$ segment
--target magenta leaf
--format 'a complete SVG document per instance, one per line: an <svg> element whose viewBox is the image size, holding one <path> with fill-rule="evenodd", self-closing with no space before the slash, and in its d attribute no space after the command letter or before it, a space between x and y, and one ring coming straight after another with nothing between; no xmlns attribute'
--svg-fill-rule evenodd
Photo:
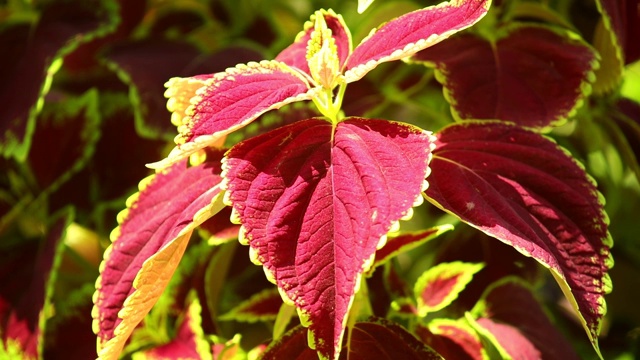
<svg viewBox="0 0 640 360"><path fill-rule="evenodd" d="M572 346L549 319L529 288L517 278L506 278L490 286L471 312L477 318L477 325L487 331L480 330L481 334L490 333L490 338L497 347L501 353L506 353L513 357L528 359L579 359Z"/></svg>
<svg viewBox="0 0 640 360"><path fill-rule="evenodd" d="M357 360L372 359L388 360L399 359L414 359L418 360L437 359L443 359L439 354L417 339L402 326L385 319L377 318L372 318L365 321L358 322L350 329L349 336L345 338L343 346L345 350L341 353L339 359L353 359ZM291 359L309 360L317 359L317 355L306 346L307 336L307 331L302 325L291 330L277 341L271 344L263 354L262 360Z"/></svg>
<svg viewBox="0 0 640 360"><path fill-rule="evenodd" d="M446 359L467 360L482 360L487 359L481 340L473 328L468 325L464 320L455 320L440 318L429 322L428 326L418 325L416 332L419 338L429 346L435 350Z"/></svg>
<svg viewBox="0 0 640 360"><path fill-rule="evenodd" d="M186 162L178 163L141 182L140 192L127 200L128 209L119 214L120 226L110 234L114 242L105 253L100 276L97 281L93 312L94 330L98 336L99 359L116 359L133 330L153 306L168 283L185 249L193 229L221 209L221 203L217 200L220 194L219 158L214 157L199 165L188 167Z"/></svg>
<svg viewBox="0 0 640 360"><path fill-rule="evenodd" d="M602 318L606 311L604 295L612 289L607 271L613 264L610 252L612 241L608 231L608 219L603 209L601 198L592 179L586 174L582 167L561 148L543 136L510 124L498 122L467 122L447 127L438 134L427 195L430 201L469 224L513 247L523 254L534 258L550 270L570 301L582 317L584 326L593 345L597 350L597 338Z"/></svg>
<svg viewBox="0 0 640 360"><path fill-rule="evenodd" d="M453 0L406 14L384 24L363 40L355 49L347 61L345 76L348 82L353 82L360 79L380 63L405 58L414 54L445 39L455 33L471 26L481 19L487 12L490 6L491 0Z"/></svg>
<svg viewBox="0 0 640 360"><path fill-rule="evenodd" d="M146 359L207 359L211 357L211 349L204 337L204 334L200 324L201 320L200 316L201 308L199 301L195 298L186 311L182 320L179 325L174 339L168 343L135 354L135 357Z"/></svg>
<svg viewBox="0 0 640 360"><path fill-rule="evenodd" d="M437 77L444 85L446 97L450 100L455 117L462 119L497 119L516 122L521 125L533 128L543 128L560 122L573 115L591 89L589 84L594 78L593 72L597 65L597 55L587 44L577 39L569 33L553 29L549 27L515 24L499 31L496 40L490 40L471 34L463 34L417 54L412 59L434 65L438 71Z"/></svg>
<svg viewBox="0 0 640 360"><path fill-rule="evenodd" d="M418 312L419 316L425 316L430 312L441 310L455 300L459 294L471 280L474 274L482 269L483 264L477 264L458 262L452 262L450 263L442 263L430 268L421 275L416 282L414 289L414 293L417 300Z"/></svg>
<svg viewBox="0 0 640 360"><path fill-rule="evenodd" d="M0 98L4 104L0 122L0 153L6 157L13 156L22 160L26 157L31 143L31 137L35 127L35 118L50 87L53 76L61 66L63 56L69 53L80 44L114 30L116 21L113 1L72 1L68 3L48 4L38 18L37 25L24 22L4 26L0 34L0 47L10 50L10 55L4 56L0 65L0 76L3 80L0 90Z"/></svg>
<svg viewBox="0 0 640 360"><path fill-rule="evenodd" d="M382 248L376 251L375 258L373 265L369 271L366 272L367 276L370 276L377 267L384 264L397 255L403 252L408 251L417 247L449 230L454 228L450 225L444 225L416 232L406 233L392 237L390 237Z"/></svg>
<svg viewBox="0 0 640 360"><path fill-rule="evenodd" d="M351 35L341 15L337 14L332 10L321 10L313 15L309 21L305 23L303 31L298 34L293 44L292 44L279 53L275 59L310 75L309 65L307 58L307 47L311 34L314 29L315 17L319 14L323 15L328 28L332 30L332 36L335 40L341 67L345 64L346 60L350 53L352 48Z"/></svg>
<svg viewBox="0 0 640 360"><path fill-rule="evenodd" d="M25 241L18 245L4 250L0 256L0 276L4 279L0 288L0 340L3 344L0 348L7 347L10 353L20 353L24 359L34 359L41 358L44 342L45 309L50 302L59 264L65 246L63 241L66 229L71 222L74 215L71 209L67 208L53 215L52 221L42 241Z"/></svg>
<svg viewBox="0 0 640 360"><path fill-rule="evenodd" d="M223 73L186 79L174 78L167 83L168 88L165 94L169 99L168 107L172 108L177 103L191 103L184 112L184 117L174 120L180 133L176 138L177 146L166 159L154 164L153 167L164 167L183 159L201 149L223 140L226 135L248 124L267 111L279 108L291 102L311 99L312 92L306 79L300 74L283 63L275 61L261 61L263 62L237 66ZM195 98L192 90L183 91L183 87L191 88L195 84L198 88Z"/></svg>
<svg viewBox="0 0 640 360"><path fill-rule="evenodd" d="M277 289L273 288L274 289L266 289L252 296L247 300L242 302L225 314L220 316L218 320L232 320L246 322L253 322L271 320L275 320L279 310L282 305L282 300Z"/></svg>
<svg viewBox="0 0 640 360"><path fill-rule="evenodd" d="M228 198L242 225L242 240L250 244L254 262L262 264L271 281L275 282L288 302L296 305L303 320L311 329L315 342L311 343L321 357L335 359L340 350L345 318L362 273L370 267L377 247L394 224L409 212L424 185L430 151L430 135L413 126L385 121L356 118L348 118L336 125L321 119L310 119L292 124L240 143L231 149L224 160L225 176Z"/></svg>

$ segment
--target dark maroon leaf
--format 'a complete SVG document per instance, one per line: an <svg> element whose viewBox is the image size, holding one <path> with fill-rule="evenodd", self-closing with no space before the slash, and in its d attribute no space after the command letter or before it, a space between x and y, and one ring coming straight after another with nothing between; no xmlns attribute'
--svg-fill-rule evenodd
<svg viewBox="0 0 640 360"><path fill-rule="evenodd" d="M54 3L44 8L36 25L23 23L6 27L0 34L0 48L11 49L11 55L2 57L0 64L0 77L4 80L0 89L0 98L4 105L0 121L0 153L6 157L13 156L22 159L26 158L35 124L35 117L40 109L38 104L49 89L51 78L61 65L61 58L82 43L113 30L115 18L112 13L114 4L109 1L73 1L66 3Z"/></svg>
<svg viewBox="0 0 640 360"><path fill-rule="evenodd" d="M438 79L442 82L456 117L463 119L497 119L514 122L530 128L544 128L562 121L572 116L590 90L589 82L593 81L593 71L597 63L595 52L586 44L567 33L541 26L523 25L516 24L500 30L495 39L489 40L470 33L461 35L416 54L415 60L434 65L438 72Z"/></svg>
<svg viewBox="0 0 640 360"><path fill-rule="evenodd" d="M465 222L510 245L526 256L531 256L550 269L565 294L582 316L587 333L595 348L602 319L606 311L604 295L612 289L607 271L613 264L610 252L612 241L608 231L608 218L604 212L601 197L593 181L576 161L554 143L538 134L513 125L497 122L467 122L447 127L439 133L431 166L430 186L427 192L428 198L439 207L457 216Z"/></svg>
<svg viewBox="0 0 640 360"><path fill-rule="evenodd" d="M598 0L599 7L602 11L603 19L607 28L614 32L616 38L617 46L621 47L623 51L623 61L625 65L634 62L640 58L640 45L637 40L640 38L640 10L639 12L640 2L637 0Z"/></svg>
<svg viewBox="0 0 640 360"><path fill-rule="evenodd" d="M5 280L0 287L0 333L4 344L15 342L27 358L38 358L42 351L43 339L44 308L50 299L52 286L56 276L58 262L55 260L60 257L64 248L63 240L65 231L73 216L71 210L67 209L53 216L53 221L42 241L25 241L0 255L0 275Z"/></svg>
<svg viewBox="0 0 640 360"><path fill-rule="evenodd" d="M442 318L431 321L428 326L420 325L416 328L416 332L421 340L440 354L446 359L465 360L482 360L487 358L480 339L473 328L471 328L465 321L446 319Z"/></svg>

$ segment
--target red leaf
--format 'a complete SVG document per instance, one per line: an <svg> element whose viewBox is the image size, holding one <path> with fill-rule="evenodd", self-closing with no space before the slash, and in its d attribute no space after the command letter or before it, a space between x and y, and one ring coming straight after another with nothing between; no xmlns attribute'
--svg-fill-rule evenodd
<svg viewBox="0 0 640 360"><path fill-rule="evenodd" d="M298 34L294 42L277 55L276 60L285 63L290 66L298 69L310 75L309 65L306 57L307 53L307 45L314 27L316 13L314 14L309 21L305 23L303 31ZM341 67L345 64L347 58L351 51L352 46L351 39L351 35L342 17L331 10L320 10L324 17L328 28L332 30L332 36L335 40Z"/></svg>
<svg viewBox="0 0 640 360"><path fill-rule="evenodd" d="M373 359L380 360L391 360L400 359L405 360L414 359L418 360L437 359L443 359L440 355L421 342L400 325L384 319L374 318L369 320L356 323L349 333L349 337L344 339L344 346L345 350L338 359L363 360ZM263 354L262 360L290 359L307 360L317 359L317 355L306 346L307 335L305 327L299 326L291 330L276 342L272 343Z"/></svg>
<svg viewBox="0 0 640 360"><path fill-rule="evenodd" d="M230 320L252 322L268 320L275 320L279 310L282 305L282 300L276 288L268 288L252 296L247 300L242 302L227 313L219 317L220 320Z"/></svg>
<svg viewBox="0 0 640 360"><path fill-rule="evenodd" d="M516 278L508 278L491 286L471 312L478 318L477 323L491 333L499 345L514 358L533 359L563 359L570 360L579 358L571 345L549 319L531 291Z"/></svg>
<svg viewBox="0 0 640 360"><path fill-rule="evenodd" d="M3 279L3 283L0 287L0 339L4 346L0 345L0 350L9 343L17 346L26 359L35 359L40 357L44 343L43 338L44 310L49 302L52 294L50 288L57 274L58 263L54 260L60 257L64 248L63 242L65 231L74 216L69 209L65 209L59 214L53 216L53 222L46 235L42 241L28 241L8 249L0 258L0 274Z"/></svg>
<svg viewBox="0 0 640 360"><path fill-rule="evenodd" d="M356 47L347 62L345 76L348 82L353 82L361 78L380 63L404 58L414 54L445 39L455 33L471 26L481 19L487 12L490 6L491 0L453 0L409 13L387 22L366 38Z"/></svg>
<svg viewBox="0 0 640 360"><path fill-rule="evenodd" d="M175 103L192 103L186 108L183 119L172 119L176 124L180 133L176 138L177 145L165 160L150 165L156 168L162 168L185 158L199 150L215 144L228 134L248 124L267 111L279 108L292 102L312 99L308 82L297 72L283 63L275 61L264 61L245 65L239 65L222 73L185 79L177 78L171 79L167 84L168 88L165 95L169 97L168 107L172 108ZM195 97L193 97L193 86L199 86ZM186 85L189 89L183 90Z"/></svg>
<svg viewBox="0 0 640 360"><path fill-rule="evenodd" d="M608 219L604 211L600 196L593 182L580 165L558 146L540 135L509 124L497 122L468 122L447 127L439 133L427 195L433 203L473 226L513 247L526 256L531 256L550 269L563 290L582 316L589 337L596 348L600 324L606 310L604 295L612 289L607 271L613 264L610 254L612 243L608 230Z"/></svg>
<svg viewBox="0 0 640 360"><path fill-rule="evenodd" d="M454 228L450 225L444 225L416 232L402 234L394 237L389 238L383 247L376 251L374 263L370 270L366 273L369 277L377 267L385 263L395 256L403 252L411 250L449 230Z"/></svg>
<svg viewBox="0 0 640 360"><path fill-rule="evenodd" d="M605 26L615 34L617 45L621 47L623 51L623 61L625 65L634 62L640 58L640 46L637 40L640 36L640 13L638 10L640 4L638 0L599 0L597 1L605 22Z"/></svg>
<svg viewBox="0 0 640 360"><path fill-rule="evenodd" d="M428 328L419 324L416 331L420 339L443 356L445 359L468 360L482 360L487 358L480 339L474 330L464 320L436 319L429 323Z"/></svg>
<svg viewBox="0 0 640 360"><path fill-rule="evenodd" d="M105 251L105 259L101 265L101 274L97 281L93 312L94 330L98 336L99 358L104 359L116 359L125 342L135 327L151 308L166 286L178 263L194 228L220 210L221 206L214 201L220 193L220 181L218 161L212 159L198 166L187 167L185 162L177 164L140 183L140 193L127 200L129 208L119 215L121 226L112 233L113 244Z"/></svg>
<svg viewBox="0 0 640 360"><path fill-rule="evenodd" d="M27 154L31 142L30 138L35 126L35 116L39 110L37 105L49 90L52 77L61 65L61 58L79 45L97 36L113 30L116 21L109 1L74 1L64 4L55 4L45 7L35 26L25 23L14 24L4 27L0 35L0 48L10 49L10 54L3 57L0 66L0 76L3 80L0 86L0 98L4 104L0 120L0 153L6 157L13 156L23 160Z"/></svg>
<svg viewBox="0 0 640 360"><path fill-rule="evenodd" d="M543 128L559 122L571 116L582 103L583 99L590 90L589 82L593 80L593 71L597 64L596 55L588 45L566 33L539 26L514 25L498 32L497 40L489 40L470 34L458 36L417 54L413 59L434 64L438 71L438 79L442 82L456 117L463 119L497 119L516 122L526 127Z"/></svg>
<svg viewBox="0 0 640 360"><path fill-rule="evenodd" d="M277 129L239 144L230 150L225 161L225 175L230 200L243 226L241 232L251 247L255 261L261 263L289 301L296 305L314 335L316 349L322 357L335 358L339 352L345 318L362 272L370 266L376 248L394 223L407 214L424 185L430 151L430 135L412 126L384 121L349 118L335 125L320 119L310 119Z"/></svg>
<svg viewBox="0 0 640 360"><path fill-rule="evenodd" d="M430 312L441 310L455 300L459 294L471 280L474 274L482 269L483 264L477 264L458 262L452 262L448 263L442 263L430 268L421 275L416 282L414 289L414 293L417 300L419 316L425 316Z"/></svg>

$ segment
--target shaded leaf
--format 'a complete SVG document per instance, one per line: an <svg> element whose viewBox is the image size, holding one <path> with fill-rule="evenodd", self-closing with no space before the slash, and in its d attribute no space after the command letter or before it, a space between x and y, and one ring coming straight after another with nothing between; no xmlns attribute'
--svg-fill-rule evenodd
<svg viewBox="0 0 640 360"><path fill-rule="evenodd" d="M612 39L618 47L622 49L622 53L620 55L624 65L634 62L640 58L640 46L636 40L640 37L640 14L638 11L638 0L624 0L620 1L610 0L597 0L596 3L602 15L602 19L606 27L613 35Z"/></svg>
<svg viewBox="0 0 640 360"><path fill-rule="evenodd" d="M508 278L492 285L471 312L477 319L477 324L489 332L495 340L494 344L502 348L500 352L507 352L510 356L526 359L580 359L570 344L549 319L529 288L517 278Z"/></svg>
<svg viewBox="0 0 640 360"><path fill-rule="evenodd" d="M438 135L427 196L433 203L471 225L515 248L524 255L533 257L550 270L568 298L581 315L585 329L595 348L602 318L606 311L604 295L612 289L607 271L613 264L610 252L612 241L608 231L608 218L604 212L601 196L592 180L578 163L554 143L540 135L509 124L496 122L467 122L446 127Z"/></svg>
<svg viewBox="0 0 640 360"><path fill-rule="evenodd" d="M277 289L273 288L274 289L266 289L252 296L248 299L242 302L228 312L219 317L220 320L231 320L247 322L253 322L271 320L275 320L282 304L282 300Z"/></svg>
<svg viewBox="0 0 640 360"><path fill-rule="evenodd" d="M416 332L419 338L429 346L435 350L446 359L467 360L482 360L488 358L480 339L473 328L470 327L465 321L440 318L429 322L428 326L418 325Z"/></svg>
<svg viewBox="0 0 640 360"><path fill-rule="evenodd" d="M119 215L120 226L112 232L113 243L105 253L100 276L97 281L92 314L94 321L94 331L98 336L99 359L113 359L117 358L131 332L151 308L167 285L183 254L193 229L221 209L221 204L216 201L220 192L219 162L214 158L197 166L187 167L186 161L179 163L141 182L140 193L133 196L127 201L128 208Z"/></svg>
<svg viewBox="0 0 640 360"><path fill-rule="evenodd" d="M417 339L403 327L386 319L372 318L366 321L358 322L349 330L349 336L344 339L343 350L338 359L350 359L354 360L367 359L404 359L418 359L422 360L431 359L442 359L442 357ZM281 338L269 345L263 355L262 360L289 359L309 360L317 358L317 354L306 345L307 331L303 326L296 326Z"/></svg>
<svg viewBox="0 0 640 360"><path fill-rule="evenodd" d="M63 240L66 229L75 214L68 208L58 213L53 215L51 224L42 240L24 241L20 244L1 254L0 273L4 279L0 289L0 331L2 343L12 346L19 350L25 359L34 359L41 358L44 342L45 310L52 295L53 284L57 276L57 271L64 248Z"/></svg>
<svg viewBox="0 0 640 360"><path fill-rule="evenodd" d="M445 39L455 33L471 26L481 19L487 12L490 6L491 0L453 0L406 14L388 22L376 29L357 46L347 61L345 76L347 82L353 82L358 80L382 62L392 61L408 57Z"/></svg>
<svg viewBox="0 0 640 360"><path fill-rule="evenodd" d="M442 263L430 268L421 275L416 282L414 289L414 293L417 300L418 315L425 316L430 312L441 310L457 298L459 294L472 279L473 275L483 268L483 264L477 264L458 262L453 262L449 263Z"/></svg>
<svg viewBox="0 0 640 360"><path fill-rule="evenodd" d="M3 80L0 90L0 98L4 104L0 124L0 153L5 157L12 156L24 161L31 143L31 137L35 127L35 117L40 111L46 94L49 90L53 75L58 71L62 63L62 57L70 52L80 44L114 30L116 21L114 1L75 1L64 3L54 3L44 8L37 24L20 23L5 27L0 34L0 48L11 49L11 56L4 56L0 65L0 76Z"/></svg>
<svg viewBox="0 0 640 360"><path fill-rule="evenodd" d="M99 124L101 119L98 110L98 94L95 90L91 90L77 98L65 98L58 101L48 101L38 119L38 126L33 135L33 143L28 158L28 162L35 178L38 182L40 189L47 189L47 191L53 191L61 184L81 169L92 156L99 137Z"/></svg>
<svg viewBox="0 0 640 360"><path fill-rule="evenodd" d="M333 358L339 352L346 314L363 271L370 267L376 249L393 224L409 213L424 184L430 152L430 135L417 128L404 124L356 118L348 118L336 125L320 119L304 120L245 141L230 149L224 163L228 199L242 224L241 239L250 245L254 261L263 265L270 279L277 284L287 302L295 304L301 314L303 323L308 325L314 335L316 349L322 357Z"/></svg>
<svg viewBox="0 0 640 360"><path fill-rule="evenodd" d="M389 237L384 246L376 251L374 262L370 270L365 273L369 277L377 267L384 264L397 255L415 248L449 230L453 229L453 226L449 225L443 225L425 230L402 234L397 236Z"/></svg>
<svg viewBox="0 0 640 360"><path fill-rule="evenodd" d="M152 359L192 359L197 360L212 359L211 353L212 351L204 337L203 331L200 325L201 321L200 315L201 307L199 302L196 296L184 313L184 317L178 327L175 338L169 343L137 353L133 355L133 360Z"/></svg>
<svg viewBox="0 0 640 360"><path fill-rule="evenodd" d="M543 128L560 122L573 115L591 89L589 83L594 80L593 72L597 65L597 55L590 47L568 31L555 30L549 27L515 24L498 31L496 39L487 39L469 33L458 36L417 54L413 59L436 67L438 80L444 85L445 93L451 104L455 117L462 119L497 119L516 122L521 125L533 128Z"/></svg>
<svg viewBox="0 0 640 360"><path fill-rule="evenodd" d="M172 108L172 102L191 103L185 110L185 115L177 125L180 133L176 138L177 147L173 149L168 158L149 166L160 168L185 158L199 150L214 144L231 132L248 124L267 111L276 109L292 102L311 99L311 91L306 79L283 63L275 61L265 61L258 63L250 63L246 65L239 65L222 73L196 77L194 81L202 83L202 87L198 89L194 98L185 99L180 97L192 93L192 80L175 78L167 83L168 106ZM186 82L191 87L184 92L182 88Z"/></svg>

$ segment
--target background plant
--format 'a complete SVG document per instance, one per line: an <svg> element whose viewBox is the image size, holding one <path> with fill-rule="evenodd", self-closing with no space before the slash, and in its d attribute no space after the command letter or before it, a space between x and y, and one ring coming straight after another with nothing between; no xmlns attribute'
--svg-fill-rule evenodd
<svg viewBox="0 0 640 360"><path fill-rule="evenodd" d="M2 165L2 274L2 328L4 351L21 357L64 357L94 358L95 337L89 329L91 301L99 260L117 216L137 181L149 173L144 164L162 159L175 133L162 96L162 85L169 77L214 73L247 61L274 58L295 36L303 22L318 8L332 8L346 18L356 45L375 25L429 4L414 2L375 2L360 16L354 3L220 2L25 2L15 1L3 6L2 46L16 54L4 59ZM606 199L617 266L610 271L616 289L609 297L600 346L606 357L633 356L637 316L631 307L637 262L634 222L637 204L637 69L637 46L632 40L638 32L636 2L541 2L496 2L482 23L414 57L411 64L385 63L349 87L342 104L345 115L405 121L440 134L438 149L454 149L461 136L479 134L457 130L473 128L475 123L440 131L446 124L471 118L515 121L556 140L584 165ZM579 323L574 319L552 279L536 263L424 203L386 244L411 244L411 251L391 251L366 281L371 308L361 311L379 317L353 326L348 340L358 345L358 334L393 333L415 350L407 329L445 356L462 348L468 354L504 354L510 351L490 330L500 325L533 352L553 348L585 358L595 356ZM227 208L197 229L167 291L134 334L124 353L153 357L180 348L195 357L251 356L295 324L290 312L259 268L248 263L247 247L238 246ZM314 108L292 103L276 113L269 113L227 139L228 146L293 121L316 116ZM456 294L435 308L419 295L431 291L428 280L455 271L465 274ZM297 349L307 352L305 328L293 328L266 354ZM532 141L531 131L515 131L502 123L494 126L532 148L543 149L551 143ZM526 333L533 321L549 335L558 329L564 335L554 347L535 343L541 334ZM450 181L439 177L437 156L432 163L429 198L436 199ZM467 344L483 344L482 349L452 344L452 332L468 334ZM540 304L550 311L553 323L532 309ZM222 154L214 151L206 155L211 169ZM566 182L570 161L559 168L558 177ZM497 58L501 77L488 70ZM494 84L485 90L474 93L477 84ZM551 166L541 158L540 167L547 170ZM501 93L503 83L516 85ZM456 212L466 222L478 221ZM501 302L513 295L520 301ZM511 308L512 303L532 305ZM236 308L241 299L251 300ZM570 199L557 197L558 204Z"/></svg>

